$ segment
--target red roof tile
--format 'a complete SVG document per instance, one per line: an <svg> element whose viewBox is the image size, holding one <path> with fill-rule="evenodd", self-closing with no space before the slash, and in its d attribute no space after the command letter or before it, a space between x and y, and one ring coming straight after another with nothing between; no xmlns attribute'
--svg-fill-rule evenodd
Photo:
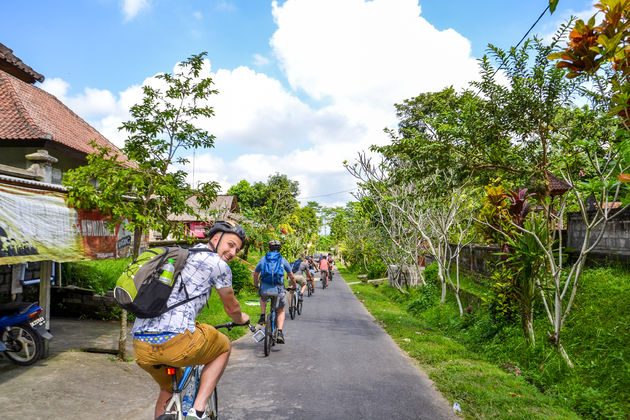
<svg viewBox="0 0 630 420"><path fill-rule="evenodd" d="M111 149L118 150L113 144L55 97L39 88L23 81L7 73L0 71L0 140L5 142L14 140L17 147L21 140L41 139L50 140L87 154L94 151L89 142L94 139L100 146L106 146Z"/></svg>

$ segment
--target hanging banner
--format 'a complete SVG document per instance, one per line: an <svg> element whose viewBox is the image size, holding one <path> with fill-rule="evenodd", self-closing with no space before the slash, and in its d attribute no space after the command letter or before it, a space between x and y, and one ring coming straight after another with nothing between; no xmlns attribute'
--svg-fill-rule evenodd
<svg viewBox="0 0 630 420"><path fill-rule="evenodd" d="M104 217L97 212L78 211L66 205L65 193L0 183L0 265L21 263L33 261L51 260L59 262L75 261L86 259L102 259L128 256L131 248L131 233L120 227L113 232L107 229Z"/></svg>

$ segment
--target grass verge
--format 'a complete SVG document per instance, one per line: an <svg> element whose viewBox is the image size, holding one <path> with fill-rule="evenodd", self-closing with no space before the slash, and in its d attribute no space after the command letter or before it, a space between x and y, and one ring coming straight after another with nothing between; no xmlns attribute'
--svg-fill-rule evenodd
<svg viewBox="0 0 630 420"><path fill-rule="evenodd" d="M383 292L386 287L360 283L350 285L355 294L383 327L405 352L417 361L435 383L440 392L452 403L458 402L462 410L461 414L464 418L475 419L576 419L580 417L570 410L567 403L542 393L515 370L510 374L497 365L489 362L457 341L445 335L422 319L407 312L407 305L396 301ZM356 276L343 267L338 267L345 280L350 283L358 281ZM453 309L446 307L442 316L459 318L456 313L444 313Z"/></svg>

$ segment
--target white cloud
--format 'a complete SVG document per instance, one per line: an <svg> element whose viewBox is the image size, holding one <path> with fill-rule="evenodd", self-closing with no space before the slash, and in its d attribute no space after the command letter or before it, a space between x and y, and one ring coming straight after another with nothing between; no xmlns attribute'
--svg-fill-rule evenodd
<svg viewBox="0 0 630 420"><path fill-rule="evenodd" d="M393 103L425 91L437 91L449 85L464 86L478 74L478 65L471 55L470 42L453 30L439 31L420 16L421 9L416 0L349 0L341 2L334 0L288 0L281 6L274 0L272 4L273 15L278 27L271 40L271 44L293 88L302 90L317 99L330 98L336 102L367 103L375 107L391 108Z"/></svg>
<svg viewBox="0 0 630 420"><path fill-rule="evenodd" d="M193 17L198 20L201 20L203 18L203 14L199 11L195 11L193 14Z"/></svg>
<svg viewBox="0 0 630 420"><path fill-rule="evenodd" d="M268 58L260 54L254 54L253 58L254 62L254 65L258 67L263 67L268 66L271 62Z"/></svg>
<svg viewBox="0 0 630 420"><path fill-rule="evenodd" d="M149 4L148 0L123 0L122 10L125 17L125 21L130 21L139 13L144 9L149 8Z"/></svg>
<svg viewBox="0 0 630 420"><path fill-rule="evenodd" d="M59 98L64 98L70 86L67 82L60 78L46 78L42 84L41 87L43 90Z"/></svg>

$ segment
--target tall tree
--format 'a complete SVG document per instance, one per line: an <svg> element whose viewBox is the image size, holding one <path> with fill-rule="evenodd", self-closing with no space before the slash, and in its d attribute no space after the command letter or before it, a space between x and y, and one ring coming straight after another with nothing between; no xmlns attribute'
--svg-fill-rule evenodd
<svg viewBox="0 0 630 420"><path fill-rule="evenodd" d="M203 210L216 198L219 183L213 182L202 184L195 190L185 182L186 174L183 170L173 170L172 165L187 163L184 158L178 157L177 152L191 148L211 148L214 144L214 136L196 126L197 119L213 117L213 109L207 103L210 96L219 93L212 88L212 78L202 77L206 52L190 57L179 64L173 74L165 73L157 75L155 86L144 85L142 102L133 106L130 111L132 119L124 123L120 128L129 134L122 149L122 156L105 147L98 147L97 152L88 156L88 164L68 172L64 178L64 184L69 190L69 203L77 208L88 209L98 209L109 217L112 225L124 223L134 232L133 258L137 257L142 235L149 230L161 231L165 237L169 232L180 237L184 234L184 226L168 220L170 214L196 213L185 201L195 194ZM119 358L126 359L126 311L122 313Z"/></svg>

